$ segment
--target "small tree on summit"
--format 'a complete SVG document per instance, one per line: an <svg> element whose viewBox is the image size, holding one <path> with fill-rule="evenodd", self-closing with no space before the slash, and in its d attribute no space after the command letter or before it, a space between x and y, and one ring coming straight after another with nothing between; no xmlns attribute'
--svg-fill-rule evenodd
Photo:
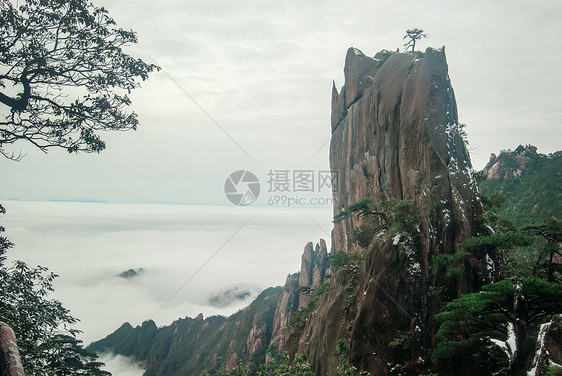
<svg viewBox="0 0 562 376"><path fill-rule="evenodd" d="M407 41L404 45L406 52L410 47L412 52L416 51L415 50L415 45L417 40L423 39L427 37L428 35L421 29L414 28L406 31L406 35L402 38L407 40Z"/></svg>

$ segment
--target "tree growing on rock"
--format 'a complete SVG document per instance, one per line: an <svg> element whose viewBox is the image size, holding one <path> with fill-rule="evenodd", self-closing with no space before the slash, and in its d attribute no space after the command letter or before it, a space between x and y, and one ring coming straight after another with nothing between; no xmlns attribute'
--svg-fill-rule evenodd
<svg viewBox="0 0 562 376"><path fill-rule="evenodd" d="M415 50L416 41L422 39L426 38L428 35L421 29L413 28L415 29L410 29L406 31L406 35L402 39L407 41L404 45L406 51L411 48L411 52L414 52Z"/></svg>
<svg viewBox="0 0 562 376"><path fill-rule="evenodd" d="M6 150L7 146L23 139L45 152L52 147L64 148L69 152L99 152L105 148L105 142L98 136L99 131L136 129L138 125L137 114L124 110L132 103L127 94L139 86L139 79L146 80L150 72L159 67L127 55L122 48L138 41L135 32L119 28L104 8L95 7L87 0L27 0L19 2L0 1L0 30L2 34L0 41L0 154L12 159L18 159L22 157Z"/></svg>

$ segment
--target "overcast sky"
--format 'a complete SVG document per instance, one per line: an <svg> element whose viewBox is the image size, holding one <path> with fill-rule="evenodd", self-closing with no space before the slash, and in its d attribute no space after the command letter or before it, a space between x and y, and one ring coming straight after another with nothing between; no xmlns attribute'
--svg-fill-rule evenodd
<svg viewBox="0 0 562 376"><path fill-rule="evenodd" d="M562 108L562 76L559 70L562 52L558 47L562 29L562 2L554 0L520 1L385 1L359 0L352 3L340 1L257 1L170 0L163 2L140 0L93 0L94 4L104 5L120 26L137 30L140 43L130 52L163 68L133 94L134 109L139 115L141 126L138 131L105 135L108 149L98 155L71 155L53 149L47 156L20 143L18 147L29 154L19 164L1 159L0 198L202 203L228 204L222 191L226 175L237 169L253 170L264 185L269 169L328 169L328 151L331 85L334 79L338 88L343 84L343 64L347 48L353 45L372 57L378 50L402 48L404 30L416 27L424 29L431 37L418 43L419 48L446 46L451 79L458 101L460 121L467 124L473 161L476 168L482 168L492 152L526 143L535 144L543 154L560 149Z"/></svg>

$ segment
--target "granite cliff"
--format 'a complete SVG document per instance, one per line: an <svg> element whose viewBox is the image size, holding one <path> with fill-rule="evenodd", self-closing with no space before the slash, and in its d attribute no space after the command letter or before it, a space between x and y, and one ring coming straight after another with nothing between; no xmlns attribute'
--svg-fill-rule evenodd
<svg viewBox="0 0 562 376"><path fill-rule="evenodd" d="M332 254L344 252L352 256L343 270L335 271L327 286L327 291L319 298L314 310L301 328L295 327L289 337L289 348L294 354L308 353L316 375L332 373L339 363L341 355L332 355L342 340L349 345L348 361L352 364L375 375L390 375L391 371L422 372L427 366L426 356L431 350L437 328L434 316L442 307L444 301L463 293L477 290L488 281L483 255L469 255L464 260L462 277L453 279L440 275L432 261L439 254L453 254L462 241L481 232L479 221L482 211L471 164L458 120L456 103L448 72L444 49L428 49L423 53L389 53L383 50L372 59L355 48L350 48L345 59L345 84L340 91L333 87L330 157L331 168L338 172L340 185L334 195L334 217L350 208L363 206L363 211L346 216L334 224ZM401 218L391 208L402 210L409 218L405 226L394 226Z"/></svg>

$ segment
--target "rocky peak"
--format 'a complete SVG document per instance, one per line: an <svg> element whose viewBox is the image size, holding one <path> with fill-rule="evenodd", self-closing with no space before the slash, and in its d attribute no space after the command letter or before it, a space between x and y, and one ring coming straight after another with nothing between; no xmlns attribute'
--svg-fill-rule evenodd
<svg viewBox="0 0 562 376"><path fill-rule="evenodd" d="M282 294L277 305L273 321L273 327L271 345L281 352L287 351L288 338L290 333L290 328L291 322L296 311L307 306L311 298L324 282L329 263L326 243L324 239L320 239L319 243L314 246L311 241L305 246L301 261L301 267L300 272L288 276L285 283Z"/></svg>
<svg viewBox="0 0 562 376"><path fill-rule="evenodd" d="M309 300L311 290L314 291L318 289L323 282L325 273L328 266L328 259L326 243L324 239L320 239L320 243L313 249L313 243L309 242L305 247L301 260L301 268L299 278L299 287L302 289L299 304L299 309L307 305Z"/></svg>
<svg viewBox="0 0 562 376"><path fill-rule="evenodd" d="M538 155L536 146L531 145L520 145L514 150L502 150L498 156L492 153L488 163L484 169L487 179L490 180L506 179L512 181L520 177L522 172L526 170L530 162L535 159Z"/></svg>
<svg viewBox="0 0 562 376"><path fill-rule="evenodd" d="M480 232L478 218L483 212L461 126L458 122L456 101L448 73L445 50L428 48L425 52L405 53L382 51L372 59L353 47L347 52L344 71L345 83L339 93L335 86L332 91L332 137L330 147L330 165L338 174L340 185L334 195L334 216L368 202L375 208L365 209L361 215L349 215L334 224L332 253L346 252L353 255L340 258L348 263L334 271L326 290L301 328L295 329L290 337L290 348L297 348L296 353L308 353L314 370L318 375L334 372L340 360L331 355L340 340L350 341L349 360L358 368L369 371L373 375L390 375L392 368L396 372L416 372L423 368L426 354L430 351L437 328L434 316L443 306L443 290L455 294L477 290L487 279L483 259L470 256L464 262L464 278L452 282L436 272L432 262L437 255L454 253L462 241ZM411 218L407 228L395 225L390 202L405 206ZM300 281L309 280L311 246L302 258L307 273ZM386 218L384 227L371 220L374 212ZM361 263L354 254L364 258Z"/></svg>
<svg viewBox="0 0 562 376"><path fill-rule="evenodd" d="M451 247L471 234L473 221L482 210L476 195L476 186L470 160L458 121L456 103L448 72L444 49L434 49L428 48L424 54L391 53L379 68L378 60L349 50L346 57L346 81L342 89L347 98L350 90L356 93L353 100L346 100L345 116L332 125L333 134L330 149L331 168L338 171L341 184L339 190L334 193L334 202L339 203L334 209L334 216L353 203L369 197L375 200L393 198L400 200L412 200L415 206L424 211L428 223L424 223L427 239L430 226L438 226L432 246ZM334 251L347 250L353 245L353 229L358 224L353 219L334 226ZM332 118L338 118L341 104L340 95L333 99ZM455 222L455 229L447 228L446 222ZM357 77L362 77L362 85L358 85ZM428 207L433 208L432 212L428 214Z"/></svg>
<svg viewBox="0 0 562 376"><path fill-rule="evenodd" d="M347 108L363 95L364 91L372 84L372 81L378 67L377 62L374 58L368 57L356 48L352 47L348 49L345 60L344 74L345 82L344 91L345 89L346 97L345 103Z"/></svg>

